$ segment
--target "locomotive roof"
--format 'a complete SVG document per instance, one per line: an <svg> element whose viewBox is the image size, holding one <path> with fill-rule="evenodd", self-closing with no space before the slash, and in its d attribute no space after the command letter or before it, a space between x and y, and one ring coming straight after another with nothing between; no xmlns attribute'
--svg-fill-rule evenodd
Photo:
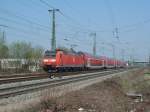
<svg viewBox="0 0 150 112"><path fill-rule="evenodd" d="M81 52L83 51L76 52L75 50L71 49L66 49L68 48L65 49L61 48L57 48L56 51L63 51L65 53L77 55L79 55L83 54L89 57L100 58L105 60L105 59L109 60L113 60L121 62L125 62L123 61L111 58L104 56L93 56L92 54L85 52ZM49 51L51 50L46 50ZM55 51L54 50L54 52L55 52Z"/></svg>
<svg viewBox="0 0 150 112"><path fill-rule="evenodd" d="M80 51L78 52L77 52L73 49L63 49L59 48L55 50L58 51L64 51L62 52L71 54L80 55L84 53Z"/></svg>

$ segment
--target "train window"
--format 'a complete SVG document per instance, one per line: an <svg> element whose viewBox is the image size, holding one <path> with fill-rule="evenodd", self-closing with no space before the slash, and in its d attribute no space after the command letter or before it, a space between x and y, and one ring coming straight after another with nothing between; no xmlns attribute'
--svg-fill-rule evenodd
<svg viewBox="0 0 150 112"><path fill-rule="evenodd" d="M55 57L56 56L56 52L54 51L47 51L49 50L45 51L45 57Z"/></svg>

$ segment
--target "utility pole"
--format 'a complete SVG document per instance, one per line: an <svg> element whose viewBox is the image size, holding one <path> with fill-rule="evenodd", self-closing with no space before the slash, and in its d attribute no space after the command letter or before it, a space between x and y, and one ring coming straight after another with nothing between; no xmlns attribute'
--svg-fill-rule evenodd
<svg viewBox="0 0 150 112"><path fill-rule="evenodd" d="M150 54L149 56L148 62L149 64L148 65L150 66Z"/></svg>
<svg viewBox="0 0 150 112"><path fill-rule="evenodd" d="M5 44L6 36L5 31L0 29L0 38L3 44L4 42Z"/></svg>
<svg viewBox="0 0 150 112"><path fill-rule="evenodd" d="M2 38L4 44L6 41L6 35L4 30L2 33Z"/></svg>
<svg viewBox="0 0 150 112"><path fill-rule="evenodd" d="M111 43L105 43L107 42L103 43L105 42L101 43L104 44L109 45L112 49L112 56L115 60L116 59L116 55L115 50L116 49L115 45Z"/></svg>
<svg viewBox="0 0 150 112"><path fill-rule="evenodd" d="M104 42L101 43L102 45L101 51L103 56L105 55L105 47L104 47L106 43Z"/></svg>
<svg viewBox="0 0 150 112"><path fill-rule="evenodd" d="M92 33L89 35L93 37L93 55L96 56L96 33Z"/></svg>
<svg viewBox="0 0 150 112"><path fill-rule="evenodd" d="M119 41L119 34L117 26L115 29L115 36Z"/></svg>
<svg viewBox="0 0 150 112"><path fill-rule="evenodd" d="M102 54L104 57L104 49L105 49L103 45L102 47Z"/></svg>
<svg viewBox="0 0 150 112"><path fill-rule="evenodd" d="M121 49L122 61L124 61L125 53L125 49Z"/></svg>
<svg viewBox="0 0 150 112"><path fill-rule="evenodd" d="M119 40L119 30L116 26L116 28L114 28L113 33L113 37L114 37Z"/></svg>
<svg viewBox="0 0 150 112"><path fill-rule="evenodd" d="M131 65L134 66L134 60L135 62L134 55L134 48L131 48L130 59Z"/></svg>
<svg viewBox="0 0 150 112"><path fill-rule="evenodd" d="M55 12L60 10L58 9L51 9L53 10L48 10L50 14L52 11L52 33L51 37L52 35L51 42L51 50L54 51L56 50L56 36L55 32L56 34L55 29Z"/></svg>
<svg viewBox="0 0 150 112"><path fill-rule="evenodd" d="M115 46L114 44L110 43L107 44L110 45L112 48L112 54L114 59L116 59Z"/></svg>
<svg viewBox="0 0 150 112"><path fill-rule="evenodd" d="M148 57L148 66L150 66L150 53L147 54L149 54Z"/></svg>
<svg viewBox="0 0 150 112"><path fill-rule="evenodd" d="M96 34L95 32L94 39L93 52L94 56L96 56Z"/></svg>

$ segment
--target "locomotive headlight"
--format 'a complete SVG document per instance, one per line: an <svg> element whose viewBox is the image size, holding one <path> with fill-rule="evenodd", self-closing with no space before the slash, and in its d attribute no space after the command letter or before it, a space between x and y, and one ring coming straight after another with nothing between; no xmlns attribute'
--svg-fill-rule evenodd
<svg viewBox="0 0 150 112"><path fill-rule="evenodd" d="M56 59L52 59L49 61L54 62L56 61Z"/></svg>
<svg viewBox="0 0 150 112"><path fill-rule="evenodd" d="M48 59L44 59L43 62L48 62Z"/></svg>

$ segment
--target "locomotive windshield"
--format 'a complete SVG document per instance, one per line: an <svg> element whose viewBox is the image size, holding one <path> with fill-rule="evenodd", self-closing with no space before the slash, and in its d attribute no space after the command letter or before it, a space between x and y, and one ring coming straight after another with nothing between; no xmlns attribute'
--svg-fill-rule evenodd
<svg viewBox="0 0 150 112"><path fill-rule="evenodd" d="M56 56L56 52L54 51L47 51L49 50L45 51L45 55L43 56L48 57L55 57Z"/></svg>

